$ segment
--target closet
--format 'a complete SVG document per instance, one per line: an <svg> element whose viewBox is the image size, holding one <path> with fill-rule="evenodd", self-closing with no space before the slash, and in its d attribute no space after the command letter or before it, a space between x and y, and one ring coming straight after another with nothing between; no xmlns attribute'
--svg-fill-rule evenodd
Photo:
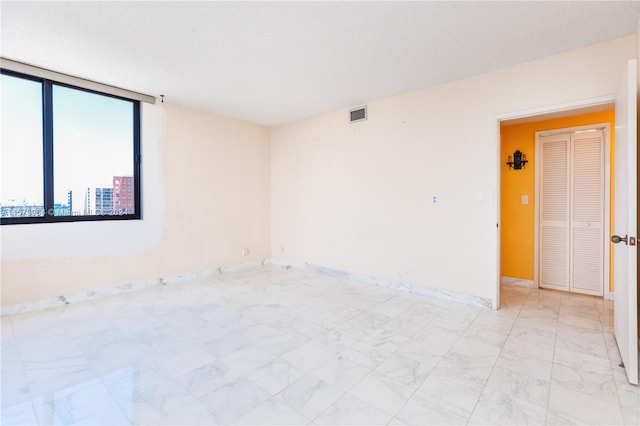
<svg viewBox="0 0 640 426"><path fill-rule="evenodd" d="M564 133L538 134L539 187L538 260L538 279L540 287L601 296L603 295L604 279L603 264L604 254L604 129L592 129Z"/></svg>

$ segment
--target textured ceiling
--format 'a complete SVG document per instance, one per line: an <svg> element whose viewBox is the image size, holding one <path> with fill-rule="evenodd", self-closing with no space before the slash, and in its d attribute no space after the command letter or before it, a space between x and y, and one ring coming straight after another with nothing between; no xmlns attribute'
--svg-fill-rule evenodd
<svg viewBox="0 0 640 426"><path fill-rule="evenodd" d="M325 112L358 105L389 96L632 34L638 21L640 2L231 2L4 2L0 4L1 33L0 54L4 57L152 95L165 94L167 100L200 109L267 125L274 125Z"/></svg>

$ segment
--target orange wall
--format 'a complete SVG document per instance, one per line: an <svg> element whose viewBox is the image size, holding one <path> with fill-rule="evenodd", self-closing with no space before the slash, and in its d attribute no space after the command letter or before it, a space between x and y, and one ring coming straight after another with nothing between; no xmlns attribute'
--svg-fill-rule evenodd
<svg viewBox="0 0 640 426"><path fill-rule="evenodd" d="M535 167L535 132L602 123L610 123L611 133L611 150L614 146L614 124L615 112L612 110L513 125L501 125L501 276L532 280L534 276L534 249ZM518 149L525 153L529 161L523 170L512 170L506 164L509 155ZM521 204L521 195L528 195L529 201L527 205Z"/></svg>

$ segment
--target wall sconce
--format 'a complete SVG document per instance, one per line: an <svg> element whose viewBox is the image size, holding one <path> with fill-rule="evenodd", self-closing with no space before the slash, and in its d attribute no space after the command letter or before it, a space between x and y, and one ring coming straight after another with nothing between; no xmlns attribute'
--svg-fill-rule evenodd
<svg viewBox="0 0 640 426"><path fill-rule="evenodd" d="M511 168L515 170L519 170L523 168L528 161L527 159L526 161L526 154L523 154L520 150L516 150L513 155L508 157L508 160L506 164Z"/></svg>

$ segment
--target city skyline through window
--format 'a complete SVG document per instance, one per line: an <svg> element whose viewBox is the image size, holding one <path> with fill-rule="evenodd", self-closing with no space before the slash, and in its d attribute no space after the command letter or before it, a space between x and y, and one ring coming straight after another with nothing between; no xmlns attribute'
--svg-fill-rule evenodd
<svg viewBox="0 0 640 426"><path fill-rule="evenodd" d="M136 215L136 170L135 145L139 122L136 116L139 102L88 91L26 76L2 73L1 80L2 141L0 147L1 166L0 205L4 225L7 218L38 218L56 222L55 217L73 216ZM109 188L112 205L106 208L107 199L100 196L101 209L96 209L97 194ZM122 208L112 195L116 194L133 199ZM115 188L116 179L129 181L125 192Z"/></svg>
<svg viewBox="0 0 640 426"><path fill-rule="evenodd" d="M114 176L133 176L133 158L132 141L133 117L131 113L131 103L110 97L97 95L80 90L53 85L54 141L54 166L55 204L65 204L68 191L72 191L73 214L114 214L105 212L84 212L84 194L87 188L111 188Z"/></svg>

